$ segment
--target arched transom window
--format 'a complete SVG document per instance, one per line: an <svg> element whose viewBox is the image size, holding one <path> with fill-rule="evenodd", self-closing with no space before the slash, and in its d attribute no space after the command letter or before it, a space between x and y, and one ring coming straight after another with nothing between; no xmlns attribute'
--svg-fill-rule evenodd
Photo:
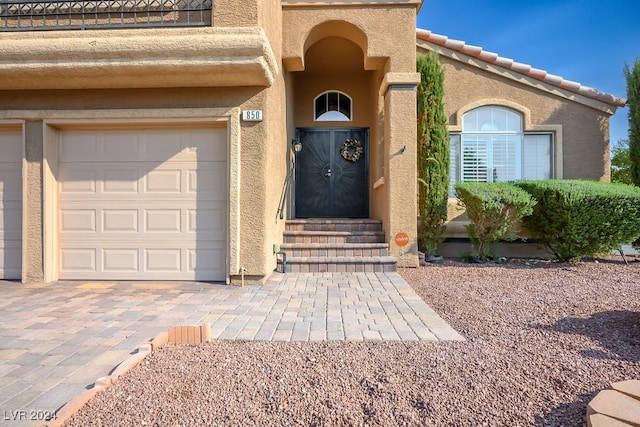
<svg viewBox="0 0 640 427"><path fill-rule="evenodd" d="M451 186L450 191L453 195L453 185L457 182L491 182L504 181L509 182L525 179L547 179L553 177L552 163L553 159L552 135L548 133L525 133L523 126L523 117L519 112L500 106L484 106L469 111L463 115L462 133L450 133L451 168L450 173Z"/></svg>
<svg viewBox="0 0 640 427"><path fill-rule="evenodd" d="M314 117L315 121L352 121L352 100L347 94L337 91L327 91L316 97L314 101Z"/></svg>

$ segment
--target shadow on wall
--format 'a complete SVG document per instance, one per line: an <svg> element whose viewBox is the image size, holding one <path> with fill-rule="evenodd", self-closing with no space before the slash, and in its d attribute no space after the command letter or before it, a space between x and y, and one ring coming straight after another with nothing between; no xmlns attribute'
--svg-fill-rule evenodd
<svg viewBox="0 0 640 427"><path fill-rule="evenodd" d="M540 123L535 122L536 118L532 117L533 125L562 125L562 149L563 179L609 180L610 176L609 170L610 166L609 121L606 113L585 106L572 104L567 102L553 112L548 119ZM559 136L555 134L555 144Z"/></svg>
<svg viewBox="0 0 640 427"><path fill-rule="evenodd" d="M599 343L603 350L584 350L580 353L585 357L603 360L611 360L633 362L640 362L640 312L624 310L616 310L597 313L588 318L566 317L557 321L552 326L538 324L537 328L556 332L580 335L587 337Z"/></svg>

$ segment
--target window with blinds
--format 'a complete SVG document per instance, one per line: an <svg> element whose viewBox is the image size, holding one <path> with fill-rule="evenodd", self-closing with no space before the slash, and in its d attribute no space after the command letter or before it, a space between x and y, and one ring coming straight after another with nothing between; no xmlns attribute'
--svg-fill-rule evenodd
<svg viewBox="0 0 640 427"><path fill-rule="evenodd" d="M523 133L522 116L518 113L503 107L489 106L472 110L463 116L463 133L450 133L450 183L449 188L450 196L454 195L454 185L458 182L511 182L524 179L545 179L553 177L552 160L552 133Z"/></svg>

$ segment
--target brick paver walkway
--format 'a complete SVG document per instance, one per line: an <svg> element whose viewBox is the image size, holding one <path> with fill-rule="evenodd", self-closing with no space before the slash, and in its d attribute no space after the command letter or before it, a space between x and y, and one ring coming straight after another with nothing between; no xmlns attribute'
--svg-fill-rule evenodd
<svg viewBox="0 0 640 427"><path fill-rule="evenodd" d="M60 282L32 285L0 281L0 313L0 425L36 425L36 418L55 411L92 384L99 377L106 375L140 345L173 326L211 322L213 339L294 341L343 340L458 340L462 338L433 311L397 273L308 273L304 274L274 274L265 285L240 287L198 282L163 283L105 282Z"/></svg>

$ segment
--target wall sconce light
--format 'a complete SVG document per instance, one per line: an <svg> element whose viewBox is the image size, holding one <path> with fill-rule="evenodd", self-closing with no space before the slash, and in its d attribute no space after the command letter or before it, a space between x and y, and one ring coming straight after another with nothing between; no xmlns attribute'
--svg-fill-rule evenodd
<svg viewBox="0 0 640 427"><path fill-rule="evenodd" d="M295 153L299 153L302 149L302 145L300 141L294 139L293 138L292 143Z"/></svg>

